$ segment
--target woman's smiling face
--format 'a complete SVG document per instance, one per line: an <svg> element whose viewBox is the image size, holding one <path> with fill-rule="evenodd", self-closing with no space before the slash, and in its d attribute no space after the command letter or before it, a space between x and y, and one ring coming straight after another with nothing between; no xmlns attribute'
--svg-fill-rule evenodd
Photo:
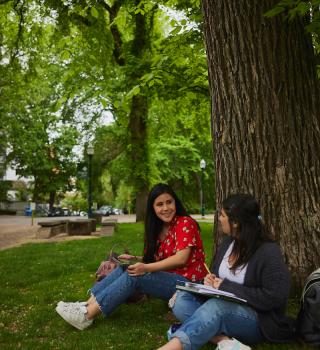
<svg viewBox="0 0 320 350"><path fill-rule="evenodd" d="M174 217L176 213L176 207L174 198L169 194L165 193L160 195L154 200L153 206L156 216L161 220L166 223L170 223Z"/></svg>

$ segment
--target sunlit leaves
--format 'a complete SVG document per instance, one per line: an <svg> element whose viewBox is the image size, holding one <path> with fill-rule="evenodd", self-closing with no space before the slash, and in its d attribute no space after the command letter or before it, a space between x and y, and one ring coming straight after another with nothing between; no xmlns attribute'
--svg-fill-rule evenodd
<svg viewBox="0 0 320 350"><path fill-rule="evenodd" d="M90 10L91 15L96 18L100 17L99 16L99 13L97 9L94 7L93 6Z"/></svg>

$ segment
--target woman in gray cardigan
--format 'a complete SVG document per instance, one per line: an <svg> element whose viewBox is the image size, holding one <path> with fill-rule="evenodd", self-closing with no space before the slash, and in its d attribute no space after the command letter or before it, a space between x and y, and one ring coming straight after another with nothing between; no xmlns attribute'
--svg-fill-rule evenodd
<svg viewBox="0 0 320 350"><path fill-rule="evenodd" d="M243 299L247 300L247 304L242 304L220 299L202 297L188 292L178 291L172 301L174 314L183 323L170 328L168 335L170 341L158 350L196 350L209 341L216 343L219 350L247 350L251 348L243 343L254 344L262 341L281 342L288 342L294 337L293 321L284 315L290 287L290 279L288 269L284 262L279 246L270 238L261 221L259 205L252 195L242 194L229 196L224 202L219 215L219 222L222 230L227 236L217 250L212 267L212 274L208 274L204 280L205 284L224 291L230 292Z"/></svg>

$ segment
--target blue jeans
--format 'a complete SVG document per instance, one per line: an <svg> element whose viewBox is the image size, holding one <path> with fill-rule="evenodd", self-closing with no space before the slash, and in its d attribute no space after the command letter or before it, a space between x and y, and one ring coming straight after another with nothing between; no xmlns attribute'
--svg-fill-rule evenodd
<svg viewBox="0 0 320 350"><path fill-rule="evenodd" d="M256 312L251 307L217 298L212 298L208 299L204 297L199 297L191 293L182 291L178 291L176 300L173 309L175 316L183 323L179 329L170 336L179 338L184 350L194 350L198 349L205 344L216 335L224 334L230 337L233 337L244 343L251 344L261 341L263 337L260 331L259 324Z"/></svg>
<svg viewBox="0 0 320 350"><path fill-rule="evenodd" d="M186 278L174 273L159 271L161 272L148 273L144 275L135 277L129 275L126 270L123 270L122 267L118 267L102 280L94 285L90 292L95 298L101 310L105 316L109 315L117 306L125 302L136 290L154 297L166 300L169 300L176 291L176 284L177 280L188 281Z"/></svg>

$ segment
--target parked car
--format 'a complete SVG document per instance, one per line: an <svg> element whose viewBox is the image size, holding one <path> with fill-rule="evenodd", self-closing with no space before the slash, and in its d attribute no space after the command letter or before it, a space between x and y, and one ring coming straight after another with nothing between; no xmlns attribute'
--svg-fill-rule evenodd
<svg viewBox="0 0 320 350"><path fill-rule="evenodd" d="M68 216L72 215L71 214L70 210L67 208L54 207L48 211L48 216L51 217Z"/></svg>
<svg viewBox="0 0 320 350"><path fill-rule="evenodd" d="M105 206L101 206L97 211L96 209L95 213L98 214L105 216L108 216L113 214L113 210L112 206L108 205L103 205Z"/></svg>
<svg viewBox="0 0 320 350"><path fill-rule="evenodd" d="M114 208L113 207L113 212L115 215L119 215L123 214L123 210L122 209Z"/></svg>
<svg viewBox="0 0 320 350"><path fill-rule="evenodd" d="M62 208L63 212L64 212L64 216L71 216L72 212L69 208Z"/></svg>
<svg viewBox="0 0 320 350"><path fill-rule="evenodd" d="M49 213L49 211L48 210L44 208L38 207L35 212L36 212L36 216L39 217L47 217Z"/></svg>

